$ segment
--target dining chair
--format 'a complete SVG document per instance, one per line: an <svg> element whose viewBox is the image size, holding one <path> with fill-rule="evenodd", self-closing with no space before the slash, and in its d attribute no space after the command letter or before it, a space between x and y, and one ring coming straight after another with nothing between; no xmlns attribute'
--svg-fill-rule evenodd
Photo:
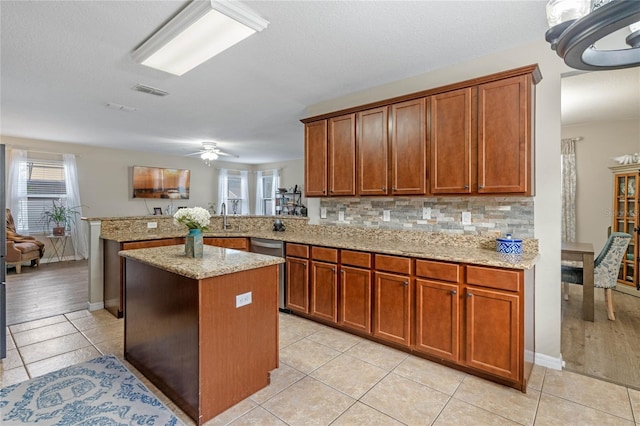
<svg viewBox="0 0 640 426"><path fill-rule="evenodd" d="M612 290L616 287L620 266L623 258L626 254L627 248L631 239L631 235L625 233L613 232L609 237L602 250L594 261L594 286L598 288L604 288L605 300L608 319L614 321L615 317L613 306L613 297ZM562 283L578 284L583 285L583 270L582 265L568 264L564 263L561 267ZM565 285L565 301L568 296L567 286Z"/></svg>

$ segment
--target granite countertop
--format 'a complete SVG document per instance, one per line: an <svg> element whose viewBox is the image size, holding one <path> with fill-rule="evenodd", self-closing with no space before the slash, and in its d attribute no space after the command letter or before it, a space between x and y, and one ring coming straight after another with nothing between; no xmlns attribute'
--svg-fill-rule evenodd
<svg viewBox="0 0 640 426"><path fill-rule="evenodd" d="M385 238L365 237L358 235L348 235L347 229L342 236L338 234L323 235L314 233L287 231L283 232L263 231L223 231L206 232L203 237L252 237L304 244L404 256L419 258L515 269L532 269L539 257L538 253L524 253L520 255L505 255L496 252L494 248L486 248L464 245L457 241L447 239L446 233L434 238L428 242L416 242ZM178 233L123 235L113 236L109 238L119 242L178 237L185 236L184 232Z"/></svg>
<svg viewBox="0 0 640 426"><path fill-rule="evenodd" d="M284 259L276 257L206 245L203 247L204 251L203 258L192 258L185 256L184 244L160 247L119 251L119 255L128 258L133 259L152 266L193 279L203 279L283 263Z"/></svg>

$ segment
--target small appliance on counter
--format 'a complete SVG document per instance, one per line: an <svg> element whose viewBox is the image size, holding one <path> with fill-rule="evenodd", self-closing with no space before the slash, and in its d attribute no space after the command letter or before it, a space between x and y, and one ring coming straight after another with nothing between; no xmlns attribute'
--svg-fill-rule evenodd
<svg viewBox="0 0 640 426"><path fill-rule="evenodd" d="M281 220L279 219L275 219L273 227L273 231L280 232L281 232L285 231L285 227Z"/></svg>
<svg viewBox="0 0 640 426"><path fill-rule="evenodd" d="M496 249L498 253L507 254L522 254L522 239L514 239L511 234L506 234L506 238L496 238Z"/></svg>

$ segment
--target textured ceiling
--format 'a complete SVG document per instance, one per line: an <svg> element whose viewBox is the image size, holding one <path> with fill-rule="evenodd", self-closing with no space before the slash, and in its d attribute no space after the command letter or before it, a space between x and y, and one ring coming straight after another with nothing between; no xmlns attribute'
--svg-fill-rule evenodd
<svg viewBox="0 0 640 426"><path fill-rule="evenodd" d="M256 164L303 157L303 127L299 121L308 105L400 79L424 73L487 54L540 40L546 28L543 1L253 1L244 3L270 22L269 27L178 78L137 64L130 58L130 52L187 3L183 1L0 1L0 77L1 135L184 155L197 151L204 140L216 140L222 149L238 155L237 162ZM130 89L139 82L171 93L161 98L135 92ZM108 102L137 108L131 113L106 108Z"/></svg>

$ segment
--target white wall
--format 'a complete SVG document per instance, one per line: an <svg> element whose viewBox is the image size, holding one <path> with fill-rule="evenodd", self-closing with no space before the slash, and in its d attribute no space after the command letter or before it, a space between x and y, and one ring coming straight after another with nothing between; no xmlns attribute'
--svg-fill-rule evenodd
<svg viewBox="0 0 640 426"><path fill-rule="evenodd" d="M496 53L437 71L417 76L310 106L307 111L307 117L448 84L535 63L539 64L544 79L537 85L536 121L535 125L536 161L535 234L539 241L540 259L536 266L535 328L536 344L536 363L560 368L561 299L560 294L560 249L561 245L560 226L561 203L560 198L560 142L561 137L560 112L560 75L563 69L563 63L545 41L522 46L515 49ZM309 201L310 217L317 219L319 202Z"/></svg>
<svg viewBox="0 0 640 426"><path fill-rule="evenodd" d="M613 203L613 181L612 172L609 167L619 164L610 158L640 152L640 122L636 119L625 120L592 122L574 125L567 125L562 127L562 138L583 137L582 141L576 142L577 181L576 206L576 241L593 242L595 253L599 252L605 244L607 237L607 228L612 225Z"/></svg>

